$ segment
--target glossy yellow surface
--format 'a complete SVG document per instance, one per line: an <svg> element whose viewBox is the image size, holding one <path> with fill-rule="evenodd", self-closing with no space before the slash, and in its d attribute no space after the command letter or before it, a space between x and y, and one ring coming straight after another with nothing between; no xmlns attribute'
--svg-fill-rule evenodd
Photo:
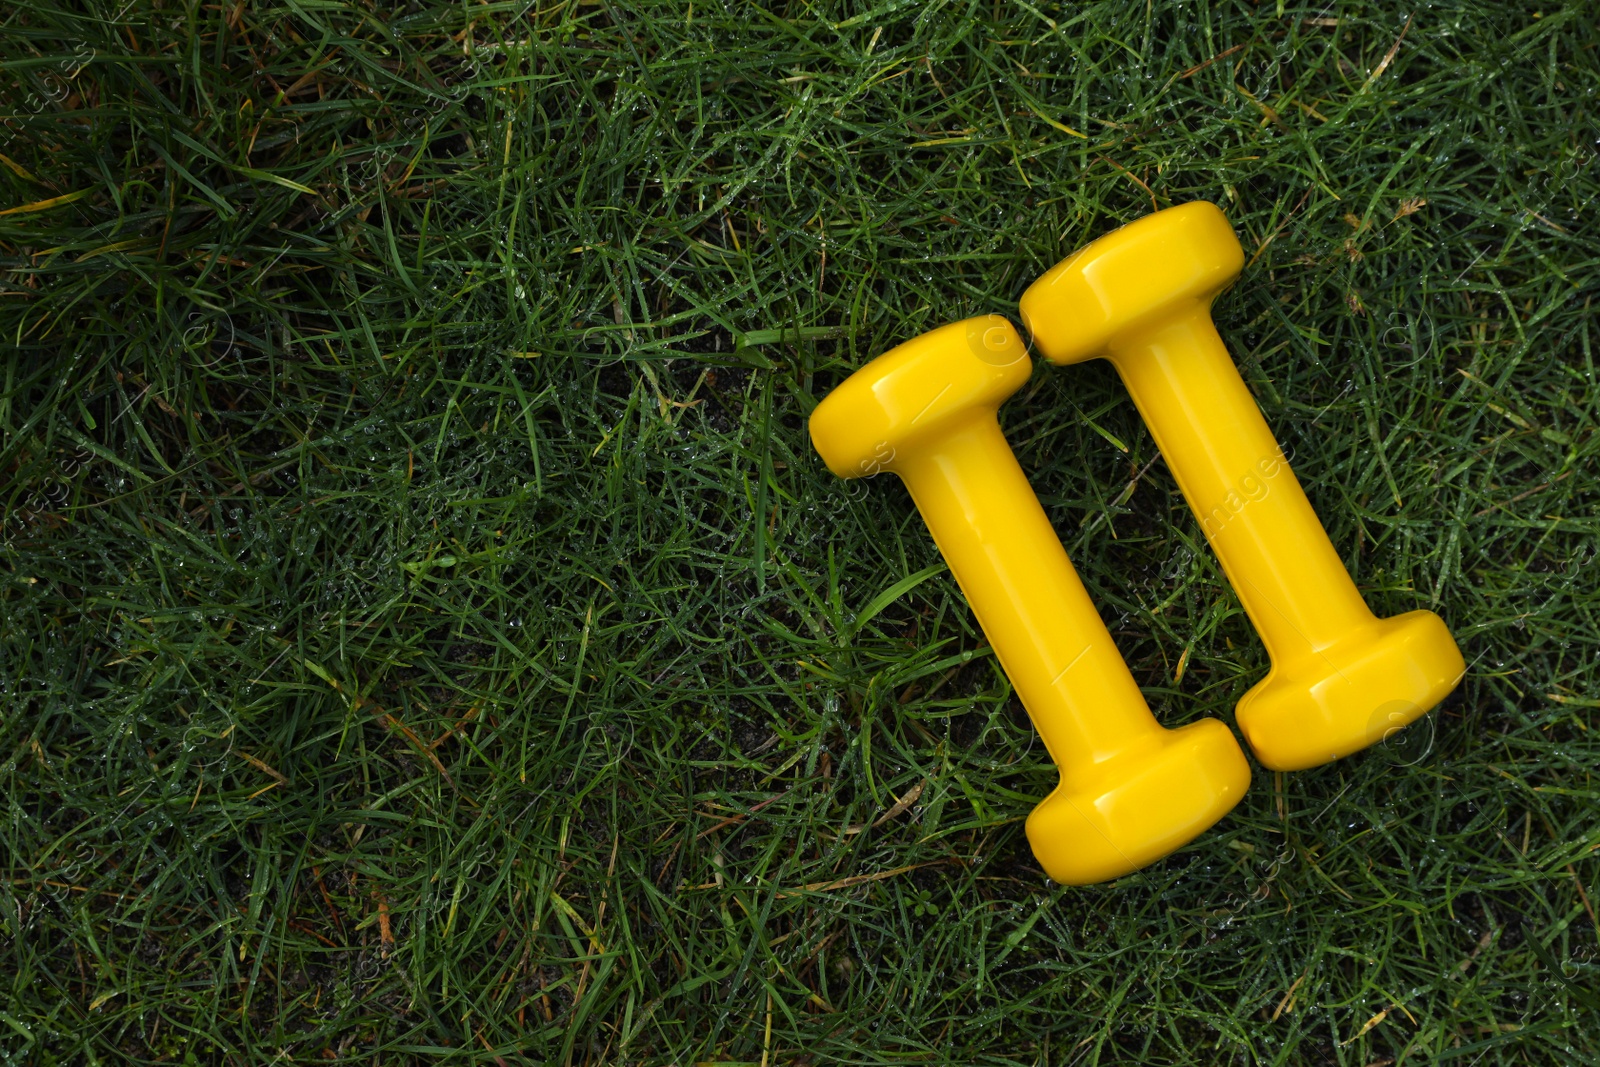
<svg viewBox="0 0 1600 1067"><path fill-rule="evenodd" d="M1426 610L1380 620L1365 606L1211 321L1210 302L1242 269L1243 252L1223 213L1212 203L1196 202L1154 213L1084 247L1035 282L1021 298L1021 313L1043 355L1059 364L1108 357L1120 374L1271 656L1273 668L1237 705L1237 720L1261 763L1275 770L1303 769L1333 760L1372 744L1435 707L1459 682L1466 665L1443 620Z"/></svg>
<svg viewBox="0 0 1600 1067"><path fill-rule="evenodd" d="M1048 876L1063 884L1087 884L1124 875L1187 843L1233 808L1249 784L1248 764L1230 731L1217 720L1203 720L1172 731L1157 724L998 427L997 407L1029 378L1032 364L1014 328L1003 317L990 316L947 325L897 347L856 372L820 403L809 421L812 441L832 472L846 478L891 471L902 478L1062 776L1059 786L1030 814L1026 828L1034 852Z"/></svg>

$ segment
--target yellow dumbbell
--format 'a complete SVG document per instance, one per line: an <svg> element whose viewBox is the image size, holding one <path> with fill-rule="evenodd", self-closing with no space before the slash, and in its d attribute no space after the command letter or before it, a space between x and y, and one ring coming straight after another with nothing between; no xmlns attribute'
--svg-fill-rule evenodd
<svg viewBox="0 0 1600 1067"><path fill-rule="evenodd" d="M854 373L817 407L810 418L810 437L831 471L847 479L889 470L902 478L1061 774L1059 786L1030 813L1025 829L1034 852L1049 877L1063 884L1088 884L1128 873L1191 841L1234 806L1249 784L1249 767L1233 735L1220 721L1207 719L1171 731L1157 724L999 429L997 407L1029 378L1032 364L1013 326L998 315L945 325L893 349Z"/></svg>
<svg viewBox="0 0 1600 1067"><path fill-rule="evenodd" d="M1224 214L1212 203L1195 202L1154 213L1087 245L1039 278L1021 298L1021 314L1042 354L1059 365L1105 356L1116 367L1270 654L1273 669L1237 704L1237 722L1263 765L1276 770L1302 769L1339 758L1380 740L1437 705L1457 685L1465 669L1461 653L1441 618L1424 609L1380 620L1366 607L1211 322L1210 302L1243 268L1243 252Z"/></svg>

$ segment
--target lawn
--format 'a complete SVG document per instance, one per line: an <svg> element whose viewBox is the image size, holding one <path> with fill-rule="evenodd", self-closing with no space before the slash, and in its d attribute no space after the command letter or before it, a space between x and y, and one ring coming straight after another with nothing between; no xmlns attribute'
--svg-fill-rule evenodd
<svg viewBox="0 0 1600 1067"><path fill-rule="evenodd" d="M17 0L0 13L0 857L0 1063L266 1064L1552 1064L1600 1060L1600 595L1597 574L1600 36L1594 4L1169 2L1078 5L589 0L368 4L334 0ZM1216 322L1369 606L1384 615L1431 607L1459 638L1470 670L1444 707L1382 747L1307 773L1255 772L1245 801L1191 846L1111 885L1057 887L1036 868L1022 824L1057 776L900 482L835 480L810 448L806 415L850 371L898 342L966 314L1012 314L1026 284L1078 245L1157 208L1201 198L1223 206L1244 244L1247 269L1215 307ZM1269 666L1265 652L1113 370L1040 364L1000 415L1008 438L1159 720L1223 717Z"/></svg>

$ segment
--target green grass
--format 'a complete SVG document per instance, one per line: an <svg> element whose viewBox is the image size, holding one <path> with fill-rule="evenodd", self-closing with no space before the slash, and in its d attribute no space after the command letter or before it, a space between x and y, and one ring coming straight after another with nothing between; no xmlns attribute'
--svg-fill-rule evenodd
<svg viewBox="0 0 1600 1067"><path fill-rule="evenodd" d="M1435 2L1406 15L1358 2L1052 4L412 3L22 0L0 15L0 507L0 841L0 1059L7 1063L1002 1064L1546 1064L1600 1059L1600 791L1596 354L1599 37L1592 3ZM834 383L886 347L964 314L1010 312L1029 281L1075 246L1143 213L1200 197L1225 206L1250 262L1216 319L1339 550L1375 611L1439 610L1471 663L1459 692L1397 744L1306 773L1257 776L1236 812L1182 852L1108 886L1057 888L1036 869L1021 824L1056 776L899 482L839 483L811 452L804 418ZM1225 717L1268 660L1114 373L1099 363L1037 373L1001 413L1008 435L1159 718ZM866 619L885 589L933 573Z"/></svg>

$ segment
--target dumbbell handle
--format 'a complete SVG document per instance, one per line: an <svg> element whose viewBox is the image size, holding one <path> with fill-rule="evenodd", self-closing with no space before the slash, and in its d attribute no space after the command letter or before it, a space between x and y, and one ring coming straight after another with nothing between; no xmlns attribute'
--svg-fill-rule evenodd
<svg viewBox="0 0 1600 1067"><path fill-rule="evenodd" d="M1153 716L991 413L979 411L940 440L937 447L898 457L887 467L901 476L1065 782L1079 772L1147 742L1156 743L1163 731Z"/></svg>
<svg viewBox="0 0 1600 1067"><path fill-rule="evenodd" d="M1111 346L1110 356L1275 663L1293 662L1321 651L1357 629L1375 622L1312 508L1212 322L1208 305L1199 303L1160 327Z"/></svg>

